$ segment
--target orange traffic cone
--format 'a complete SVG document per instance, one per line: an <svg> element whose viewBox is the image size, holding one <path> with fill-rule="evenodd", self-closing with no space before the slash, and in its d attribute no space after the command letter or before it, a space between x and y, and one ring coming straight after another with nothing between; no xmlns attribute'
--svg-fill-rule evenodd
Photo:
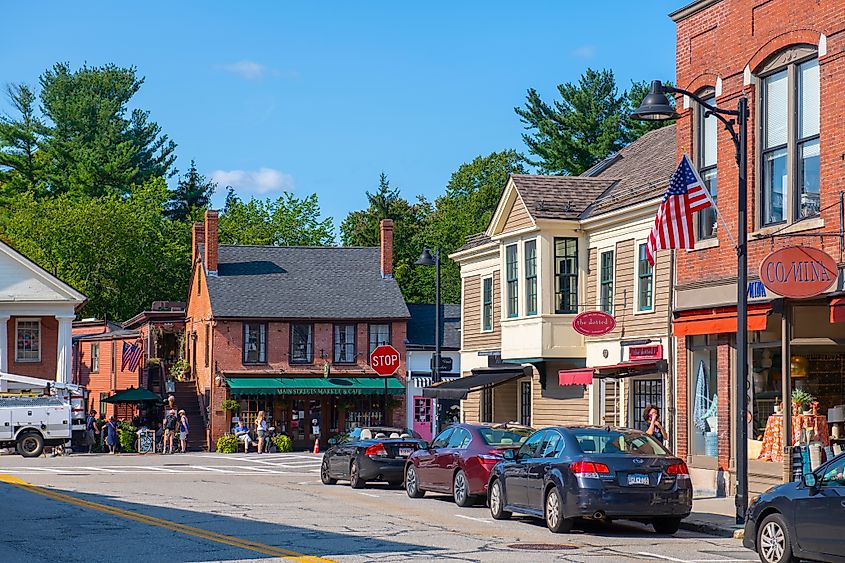
<svg viewBox="0 0 845 563"><path fill-rule="evenodd" d="M320 453L319 442L319 438L315 438L314 446L313 450L313 454L318 454Z"/></svg>

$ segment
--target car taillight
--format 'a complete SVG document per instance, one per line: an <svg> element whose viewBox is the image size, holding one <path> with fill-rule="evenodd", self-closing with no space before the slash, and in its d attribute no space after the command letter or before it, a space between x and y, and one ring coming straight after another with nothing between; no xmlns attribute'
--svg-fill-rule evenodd
<svg viewBox="0 0 845 563"><path fill-rule="evenodd" d="M570 464L570 470L577 476L588 478L600 478L601 474L608 475L611 473L607 465L589 461L580 461Z"/></svg>
<svg viewBox="0 0 845 563"><path fill-rule="evenodd" d="M479 454L478 453L477 457L481 463L489 464L493 464L497 463L503 459L501 450L494 449L485 453Z"/></svg>
<svg viewBox="0 0 845 563"><path fill-rule="evenodd" d="M683 462L669 465L666 470L667 475L684 476L689 476L688 466Z"/></svg>
<svg viewBox="0 0 845 563"><path fill-rule="evenodd" d="M370 446L366 448L365 453L366 456L376 456L385 457L389 455L385 448L383 444L379 443Z"/></svg>

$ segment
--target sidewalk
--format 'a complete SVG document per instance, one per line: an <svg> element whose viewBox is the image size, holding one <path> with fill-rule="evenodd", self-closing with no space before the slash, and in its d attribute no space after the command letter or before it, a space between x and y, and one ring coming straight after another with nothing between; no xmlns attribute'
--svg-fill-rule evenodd
<svg viewBox="0 0 845 563"><path fill-rule="evenodd" d="M735 502L734 497L723 497L719 498L712 497L708 498L697 498L693 500L693 508L690 516L682 521L680 528L721 537L742 539L743 526L737 525L735 521Z"/></svg>

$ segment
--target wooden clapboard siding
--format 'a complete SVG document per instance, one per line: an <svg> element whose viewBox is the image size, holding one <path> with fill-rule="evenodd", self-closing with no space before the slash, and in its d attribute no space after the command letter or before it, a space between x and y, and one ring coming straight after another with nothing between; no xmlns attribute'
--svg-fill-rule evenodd
<svg viewBox="0 0 845 563"><path fill-rule="evenodd" d="M502 231L504 233L515 231L533 226L533 221L523 201L518 194L512 206Z"/></svg>
<svg viewBox="0 0 845 563"><path fill-rule="evenodd" d="M466 399L461 402L461 410L463 417L463 421L467 423L478 423L480 420L480 391L473 391L468 394ZM471 372L466 372L461 375L464 377L471 375Z"/></svg>
<svg viewBox="0 0 845 563"><path fill-rule="evenodd" d="M463 342L462 351L498 350L501 345L501 334L500 317L501 313L500 290L500 280L499 271L495 270L493 274L493 330L488 332L481 332L481 320L482 276L476 275L463 278L463 327L462 338Z"/></svg>
<svg viewBox="0 0 845 563"><path fill-rule="evenodd" d="M497 386L493 389L493 422L502 423L517 421L518 417L517 413L519 396L519 389L516 379Z"/></svg>
<svg viewBox="0 0 845 563"><path fill-rule="evenodd" d="M564 425L587 424L589 420L589 403L587 391L582 398L564 399L558 399L543 397L538 371L534 370L532 377L532 426L538 428L554 425Z"/></svg>
<svg viewBox="0 0 845 563"><path fill-rule="evenodd" d="M622 417L619 408L620 384L608 379L604 387L605 391L604 402L604 406L603 423L611 425L622 425Z"/></svg>

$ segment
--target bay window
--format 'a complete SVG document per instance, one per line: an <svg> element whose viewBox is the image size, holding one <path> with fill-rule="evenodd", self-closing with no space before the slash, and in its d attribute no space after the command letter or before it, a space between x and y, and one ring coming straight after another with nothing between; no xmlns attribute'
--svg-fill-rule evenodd
<svg viewBox="0 0 845 563"><path fill-rule="evenodd" d="M554 242L555 284L555 314L573 314L578 312L578 240L574 238L555 238Z"/></svg>
<svg viewBox="0 0 845 563"><path fill-rule="evenodd" d="M530 316L537 314L537 263L536 240L525 241L524 251L525 269L526 314Z"/></svg>
<svg viewBox="0 0 845 563"><path fill-rule="evenodd" d="M506 269L507 317L518 317L518 273L517 250L517 245L513 244L506 247L505 268Z"/></svg>

